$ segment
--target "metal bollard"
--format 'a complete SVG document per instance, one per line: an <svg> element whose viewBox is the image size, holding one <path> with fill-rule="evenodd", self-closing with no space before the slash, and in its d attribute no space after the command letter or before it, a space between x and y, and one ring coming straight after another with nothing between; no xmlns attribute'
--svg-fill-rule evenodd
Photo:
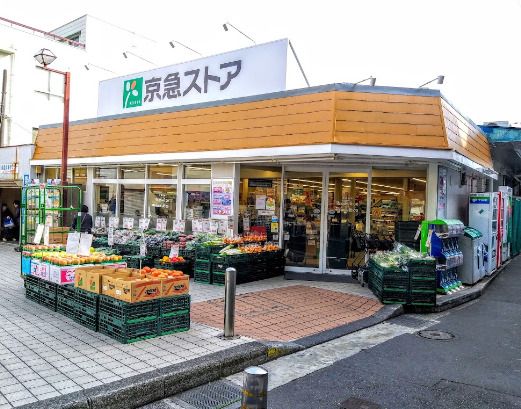
<svg viewBox="0 0 521 409"><path fill-rule="evenodd" d="M268 372L264 369L260 367L249 367L244 370L244 379L242 395L241 409L267 409L268 395L267 396L268 386Z"/></svg>
<svg viewBox="0 0 521 409"><path fill-rule="evenodd" d="M235 311L236 282L236 277L237 273L235 268L231 267L226 269L225 276L225 295L224 318L224 338L233 338L235 335L234 331Z"/></svg>

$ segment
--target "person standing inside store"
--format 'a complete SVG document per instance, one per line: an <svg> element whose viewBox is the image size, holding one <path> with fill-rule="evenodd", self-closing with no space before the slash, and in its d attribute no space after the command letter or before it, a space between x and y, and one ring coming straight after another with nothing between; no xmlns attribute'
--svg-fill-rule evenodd
<svg viewBox="0 0 521 409"><path fill-rule="evenodd" d="M13 215L9 209L6 203L2 203L1 212L2 236L2 241L6 242L6 241L14 239L15 224Z"/></svg>
<svg viewBox="0 0 521 409"><path fill-rule="evenodd" d="M15 229L13 241L17 241L19 240L20 228L20 213L21 215L20 202L17 200L13 200L13 205L15 209L14 217Z"/></svg>
<svg viewBox="0 0 521 409"><path fill-rule="evenodd" d="M80 213L74 217L73 222L71 228L72 230L76 230L78 221L78 217L80 221L80 233L87 233L91 234L93 223L92 216L88 212L90 211L86 205L82 205Z"/></svg>

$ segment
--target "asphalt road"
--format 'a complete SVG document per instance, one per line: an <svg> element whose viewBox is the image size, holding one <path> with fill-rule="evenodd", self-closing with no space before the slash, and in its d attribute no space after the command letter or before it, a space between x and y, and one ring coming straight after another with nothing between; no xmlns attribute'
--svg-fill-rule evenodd
<svg viewBox="0 0 521 409"><path fill-rule="evenodd" d="M424 339L415 334L405 334L336 362L331 365L272 390L269 395L269 409L330 409L334 408L365 409L387 408L392 409L457 409L461 408L478 409L502 409L521 408L521 257L517 257L488 288L483 296L476 301L453 310L438 319L439 323L430 328L449 332L455 335L454 339L446 341ZM350 398L353 404L340 404Z"/></svg>

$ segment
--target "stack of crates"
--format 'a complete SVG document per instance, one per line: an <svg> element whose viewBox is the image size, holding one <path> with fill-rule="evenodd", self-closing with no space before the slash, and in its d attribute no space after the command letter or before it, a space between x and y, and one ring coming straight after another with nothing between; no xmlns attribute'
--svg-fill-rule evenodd
<svg viewBox="0 0 521 409"><path fill-rule="evenodd" d="M404 269L400 267L383 267L378 264L372 259L369 260L369 276L368 283L369 287L382 303L387 304L408 304L409 286L410 282L409 273Z"/></svg>
<svg viewBox="0 0 521 409"><path fill-rule="evenodd" d="M104 334L125 344L188 330L190 329L190 295L186 294L135 303L130 303L101 295L99 303L99 331Z"/></svg>
<svg viewBox="0 0 521 409"><path fill-rule="evenodd" d="M57 290L58 284L54 283L41 279L40 278L39 285L39 303L44 306L52 310L52 311L56 311L57 301Z"/></svg>
<svg viewBox="0 0 521 409"><path fill-rule="evenodd" d="M73 285L58 285L57 288L57 312L58 312L71 319L75 319L76 295L76 290Z"/></svg>
<svg viewBox="0 0 521 409"><path fill-rule="evenodd" d="M284 253L284 249L279 249L281 250L274 251L267 253L267 258L266 263L267 269L266 273L267 277L265 278L278 276L284 274L285 260Z"/></svg>
<svg viewBox="0 0 521 409"><path fill-rule="evenodd" d="M76 288L75 291L75 301L74 320L80 324L94 331L98 331L98 316L99 302L100 294L95 293Z"/></svg>
<svg viewBox="0 0 521 409"><path fill-rule="evenodd" d="M183 331L188 331L190 328L190 295L188 294L162 298L159 299L159 318L158 335L161 336Z"/></svg>
<svg viewBox="0 0 521 409"><path fill-rule="evenodd" d="M189 262L188 261L182 262L172 263L174 262L167 262L160 260L155 260L154 263L154 267L158 269L183 271L182 272L187 275L191 275L190 274L191 267Z"/></svg>
<svg viewBox="0 0 521 409"><path fill-rule="evenodd" d="M223 245L217 246L204 246L202 245L197 247L196 252L196 256L194 264L194 281L209 284L212 282L211 269L211 263L212 255L217 253L224 247Z"/></svg>
<svg viewBox="0 0 521 409"><path fill-rule="evenodd" d="M24 282L26 294L26 298L32 301L39 303L40 301L40 295L39 297L40 292L39 283L40 279L39 278L34 276L29 275L24 277Z"/></svg>
<svg viewBox="0 0 521 409"><path fill-rule="evenodd" d="M159 304L158 300L153 300L135 303L129 303L110 297L101 295L99 303L99 331L104 334L120 342L125 344L156 337L159 331L158 325L159 311Z"/></svg>
<svg viewBox="0 0 521 409"><path fill-rule="evenodd" d="M137 269L145 267L153 267L154 265L154 258L149 256L131 255L127 255L123 256L123 261L127 262L127 267Z"/></svg>
<svg viewBox="0 0 521 409"><path fill-rule="evenodd" d="M417 306L436 306L436 290L437 288L436 259L410 259L407 264L410 276L410 304Z"/></svg>

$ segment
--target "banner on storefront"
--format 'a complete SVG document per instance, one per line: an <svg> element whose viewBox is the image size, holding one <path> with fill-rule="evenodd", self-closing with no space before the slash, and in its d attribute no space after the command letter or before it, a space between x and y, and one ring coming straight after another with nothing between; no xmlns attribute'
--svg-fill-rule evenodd
<svg viewBox="0 0 521 409"><path fill-rule="evenodd" d="M101 81L99 85L98 102L98 116L103 116L170 107L283 91L286 87L286 75L288 40L284 39L271 42L182 63Z"/></svg>
<svg viewBox="0 0 521 409"><path fill-rule="evenodd" d="M212 179L211 200L211 218L218 219L226 219L230 216L233 216L233 179Z"/></svg>

